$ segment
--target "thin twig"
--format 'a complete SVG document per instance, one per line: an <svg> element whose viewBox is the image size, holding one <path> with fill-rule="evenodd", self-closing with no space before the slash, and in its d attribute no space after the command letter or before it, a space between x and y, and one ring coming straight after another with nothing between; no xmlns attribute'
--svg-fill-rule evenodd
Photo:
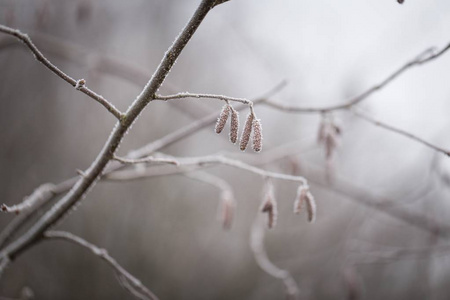
<svg viewBox="0 0 450 300"><path fill-rule="evenodd" d="M250 100L243 98L229 97L229 96L210 94L198 94L186 92L182 92L177 94L164 96L162 95L156 95L154 100L160 100L165 101L179 99L191 98L204 99L215 99L224 101L228 101L237 102L249 105L253 104Z"/></svg>
<svg viewBox="0 0 450 300"><path fill-rule="evenodd" d="M159 298L155 295L135 277L122 267L115 259L111 257L105 249L100 248L93 244L88 242L80 237L68 232L60 231L49 231L44 234L45 239L59 239L68 241L74 243L87 249L91 251L95 255L107 262L112 269L120 276L123 276L133 289L139 291L140 294L145 295L145 299L157 300ZM135 295L134 293L131 294Z"/></svg>
<svg viewBox="0 0 450 300"><path fill-rule="evenodd" d="M266 252L264 245L265 226L259 213L252 227L250 239L250 244L256 261L260 268L269 275L278 279L282 280L283 284L284 284L286 289L287 299L299 299L299 290L298 286L292 276L287 270L281 269L274 265L269 259Z"/></svg>
<svg viewBox="0 0 450 300"><path fill-rule="evenodd" d="M450 151L441 147L434 145L427 141L413 134L401 129L399 129L385 123L375 119L364 113L361 110L353 109L351 111L353 114L361 119L380 127L399 134L418 142L432 149L442 153L448 156L450 156Z"/></svg>
<svg viewBox="0 0 450 300"><path fill-rule="evenodd" d="M163 163L172 164L178 166L179 164L176 160L168 158L156 158L151 156L138 159L132 159L124 158L117 156L113 155L113 160L115 160L123 164L130 164L149 163Z"/></svg>
<svg viewBox="0 0 450 300"><path fill-rule="evenodd" d="M30 50L34 55L36 59L49 69L55 74L70 84L78 90L82 92L96 101L102 105L112 114L119 120L123 114L111 103L102 96L96 93L90 89L85 86L85 84L80 85L80 80L76 80L65 73L49 61L40 51L34 44L27 34L25 34L18 30L0 24L0 32L10 35L15 37L24 43Z"/></svg>
<svg viewBox="0 0 450 300"><path fill-rule="evenodd" d="M298 182L306 186L307 182L304 177L284 174L275 172L267 171L245 163L241 161L229 158L219 155L212 155L210 156L183 158L176 158L178 165L176 168L162 168L156 169L152 167L140 170L128 170L109 173L106 177L107 180L135 180L150 177L183 173L208 167L219 164L229 166L253 173L265 178L270 178L289 181Z"/></svg>
<svg viewBox="0 0 450 300"><path fill-rule="evenodd" d="M264 104L283 111L297 113L323 113L332 111L348 109L366 99L374 93L382 89L406 71L415 66L418 66L429 62L439 57L445 53L450 49L450 43L436 53L433 53L432 48L426 50L405 64L379 83L373 86L361 94L349 100L345 103L331 106L319 107L304 107L289 105L277 102L266 100Z"/></svg>
<svg viewBox="0 0 450 300"><path fill-rule="evenodd" d="M1 210L8 213L13 213L18 214L25 210L31 209L33 206L38 205L40 201L47 198L53 194L53 190L55 186L52 184L49 183L39 186L30 196L26 197L24 201L18 204L12 206L8 206L5 204L1 204Z"/></svg>

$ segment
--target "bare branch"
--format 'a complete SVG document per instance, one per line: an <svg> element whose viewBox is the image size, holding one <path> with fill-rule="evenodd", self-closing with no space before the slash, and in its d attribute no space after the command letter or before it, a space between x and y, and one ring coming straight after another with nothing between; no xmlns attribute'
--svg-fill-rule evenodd
<svg viewBox="0 0 450 300"><path fill-rule="evenodd" d="M168 175L189 172L219 164L229 166L253 173L265 178L269 178L297 182L306 185L308 181L303 177L290 175L274 172L264 170L235 159L231 159L220 155L213 155L209 156L186 158L176 158L178 165L176 168L173 167L169 169L168 167L156 169L152 167L140 170L127 170L110 173L106 175L106 180L133 180L156 176Z"/></svg>
<svg viewBox="0 0 450 300"><path fill-rule="evenodd" d="M62 231L49 231L44 234L45 239L59 239L68 241L74 243L87 249L91 251L92 253L108 263L109 266L121 277L125 279L125 282L127 282L133 290L138 292L145 297L138 297L144 299L158 300L157 296L155 295L135 277L122 267L115 259L111 257L105 249L100 248L95 245L90 243L83 239L71 233ZM135 296L139 295L132 292L131 292Z"/></svg>
<svg viewBox="0 0 450 300"><path fill-rule="evenodd" d="M53 194L54 185L49 183L40 186L29 196L24 199L24 201L16 205L10 206L5 205L7 204L1 204L1 210L8 213L12 213L19 214L24 210L31 209L35 205L39 205L39 202L45 199Z"/></svg>
<svg viewBox="0 0 450 300"><path fill-rule="evenodd" d="M115 160L123 164L130 164L149 163L163 163L172 164L178 166L179 164L176 160L168 158L156 158L151 156L143 158L137 159L132 159L122 158L114 155L112 160Z"/></svg>
<svg viewBox="0 0 450 300"><path fill-rule="evenodd" d="M24 43L30 50L34 55L36 59L49 69L55 74L70 84L78 90L82 92L96 101L102 105L112 114L119 120L123 114L111 103L103 97L85 86L85 82L81 86L80 83L81 80L76 80L68 75L62 71L48 60L40 51L34 44L27 34L25 34L18 30L2 25L0 25L0 32L11 35L15 37Z"/></svg>
<svg viewBox="0 0 450 300"><path fill-rule="evenodd" d="M212 113L212 114L190 124L175 131L174 132L148 144L136 150L134 150L128 153L127 158L134 159L150 155L156 151L160 150L184 139L215 122L217 117L216 113ZM35 210L28 210L23 212L12 221L8 225L0 234L0 248L11 238L11 236L23 226L27 219ZM55 186L54 192L54 196L64 193L71 189L78 180L78 177L73 177ZM283 80L264 94L252 101L254 104L261 103L266 98L274 95L286 86L287 82ZM109 165L103 174L105 175L120 169L124 166L118 163ZM36 209L51 200L54 197L49 195L39 204L34 207ZM248 105L238 105L235 109L239 111L245 109ZM173 174L173 170L171 170L169 174Z"/></svg>
<svg viewBox="0 0 450 300"><path fill-rule="evenodd" d="M288 105L277 102L266 100L264 104L283 111L295 113L322 113L332 111L349 109L351 107L361 102L366 99L374 93L380 90L396 79L398 77L408 70L415 66L423 65L439 57L445 53L450 49L450 43L439 51L434 53L433 48L428 49L423 52L410 61L405 64L379 83L370 88L361 94L347 101L346 103L337 105L317 108L313 107L304 107Z"/></svg>
<svg viewBox="0 0 450 300"><path fill-rule="evenodd" d="M356 116L370 123L385 129L404 136L408 138L418 142L432 149L442 153L448 156L450 156L450 150L445 149L432 144L417 136L404 130L396 128L392 126L375 119L364 113L360 110L355 109L351 109L352 113Z"/></svg>
<svg viewBox="0 0 450 300"><path fill-rule="evenodd" d="M291 274L287 271L279 268L272 263L269 259L266 252L264 245L265 226L259 213L252 227L250 240L250 244L256 261L260 268L269 275L276 278L281 280L285 286L288 299L299 299L299 289L296 283Z"/></svg>
<svg viewBox="0 0 450 300"><path fill-rule="evenodd" d="M38 196L42 198L35 200L32 205L26 209L21 211L19 215L14 218L2 231L0 234L0 247L3 247L20 228L22 228L31 215L38 209L44 205L49 201L55 197L64 193L71 189L79 177L74 177L56 185L48 183L41 186L53 186L51 193L41 193L37 194L33 193L30 197ZM36 189L39 190L40 188Z"/></svg>
<svg viewBox="0 0 450 300"><path fill-rule="evenodd" d="M253 104L251 103L253 102L249 100L244 98L239 98L226 96L222 95L206 94L198 94L186 92L182 92L184 93L180 93L173 95L169 95L165 96L161 95L156 95L154 100L159 100L166 101L178 99L192 98L201 99L215 99L223 101L228 101L237 102L249 105Z"/></svg>
<svg viewBox="0 0 450 300"><path fill-rule="evenodd" d="M40 239L45 231L53 224L63 217L82 197L95 183L97 178L102 174L106 166L113 156L127 131L150 101L151 101L162 84L184 48L204 19L210 10L214 7L215 1L211 0L203 0L183 30L165 54L160 64L151 78L140 94L134 101L127 111L125 115L120 117L120 122L117 123L107 141L95 160L88 169L85 177L80 178L71 190L38 220L30 229L14 242L7 246L0 254L13 260L13 258ZM13 30L12 33L17 32Z"/></svg>

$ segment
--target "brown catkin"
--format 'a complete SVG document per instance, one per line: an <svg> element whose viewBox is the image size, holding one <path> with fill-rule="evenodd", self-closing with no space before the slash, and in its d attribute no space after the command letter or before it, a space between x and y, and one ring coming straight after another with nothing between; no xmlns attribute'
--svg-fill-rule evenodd
<svg viewBox="0 0 450 300"><path fill-rule="evenodd" d="M253 122L253 150L256 152L260 152L262 149L262 130L261 123L259 119L254 119Z"/></svg>
<svg viewBox="0 0 450 300"><path fill-rule="evenodd" d="M264 193L263 200L261 208L262 213L267 213L268 217L268 227L269 229L273 228L276 224L278 214L277 207L277 203L275 199L273 186L271 182L267 182Z"/></svg>
<svg viewBox="0 0 450 300"><path fill-rule="evenodd" d="M229 104L225 104L223 107L219 117L217 120L216 127L215 125L215 130L217 134L221 133L224 128L228 118L230 111L230 106Z"/></svg>
<svg viewBox="0 0 450 300"><path fill-rule="evenodd" d="M316 204L314 198L310 192L308 191L306 194L306 199L305 197L307 210L308 220L311 224L312 223L315 221L316 217L316 208L317 210Z"/></svg>
<svg viewBox="0 0 450 300"><path fill-rule="evenodd" d="M239 114L232 106L231 108L231 116L230 131L229 138L230 136L230 140L234 145L237 141L239 125Z"/></svg>
<svg viewBox="0 0 450 300"><path fill-rule="evenodd" d="M247 147L248 143L250 139L252 129L253 121L254 117L252 113L250 112L247 117L241 137L240 144L240 150L244 152Z"/></svg>
<svg viewBox="0 0 450 300"><path fill-rule="evenodd" d="M298 188L297 193L294 204L294 212L295 214L299 214L301 211L303 207L306 200L306 196L308 191L308 187L303 185Z"/></svg>

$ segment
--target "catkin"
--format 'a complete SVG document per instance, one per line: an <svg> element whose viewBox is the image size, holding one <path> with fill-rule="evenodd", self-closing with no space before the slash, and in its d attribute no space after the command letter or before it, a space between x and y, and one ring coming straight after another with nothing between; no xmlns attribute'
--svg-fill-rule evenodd
<svg viewBox="0 0 450 300"><path fill-rule="evenodd" d="M304 205L306 197L307 191L308 193L308 189L307 187L302 185L298 188L297 193L294 204L294 212L295 214L299 214L301 211Z"/></svg>
<svg viewBox="0 0 450 300"><path fill-rule="evenodd" d="M272 183L268 182L265 188L264 196L261 208L262 213L267 213L268 217L268 224L267 224L269 229L273 228L276 224L278 214L277 207L277 203L275 199L274 193L274 189Z"/></svg>
<svg viewBox="0 0 450 300"><path fill-rule="evenodd" d="M229 104L225 104L223 107L219 117L217 120L216 127L215 125L215 130L217 134L221 133L224 128L228 118L228 116L230 112L230 106Z"/></svg>
<svg viewBox="0 0 450 300"><path fill-rule="evenodd" d="M262 130L261 123L259 119L254 119L253 122L253 150L256 152L260 152L262 149Z"/></svg>
<svg viewBox="0 0 450 300"><path fill-rule="evenodd" d="M230 133L229 135L231 143L235 144L237 141L239 125L239 114L232 106L231 109L231 114Z"/></svg>
<svg viewBox="0 0 450 300"><path fill-rule="evenodd" d="M317 210L316 204L314 198L310 192L308 191L306 194L306 199L305 197L307 210L308 220L311 224L312 223L315 221L316 217L316 208Z"/></svg>
<svg viewBox="0 0 450 300"><path fill-rule="evenodd" d="M252 113L250 112L247 117L244 127L241 137L240 144L240 150L244 152L247 147L248 143L250 139L252 129L253 121L254 117Z"/></svg>

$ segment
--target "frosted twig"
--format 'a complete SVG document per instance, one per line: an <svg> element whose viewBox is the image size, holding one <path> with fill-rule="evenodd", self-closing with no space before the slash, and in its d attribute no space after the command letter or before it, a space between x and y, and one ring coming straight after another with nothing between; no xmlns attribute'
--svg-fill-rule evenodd
<svg viewBox="0 0 450 300"><path fill-rule="evenodd" d="M176 165L180 164L175 160L168 158L159 158L153 157L151 156L138 159L132 159L124 158L117 156L113 155L113 160L115 160L123 164L130 164L149 163L164 163Z"/></svg>
<svg viewBox="0 0 450 300"><path fill-rule="evenodd" d="M54 185L50 183L44 184L41 186L53 186L51 193L43 193L39 194L41 198L33 203L33 205L27 209L21 211L21 213L17 216L1 231L0 236L0 247L2 247L11 239L12 235L22 228L24 224L28 221L30 216L37 210L49 201L55 197L59 195L68 191L77 181L78 177L74 177L61 183Z"/></svg>
<svg viewBox="0 0 450 300"><path fill-rule="evenodd" d="M402 66L379 83L373 86L361 94L349 100L345 103L331 106L319 107L304 107L289 105L268 100L264 101L264 104L280 110L296 113L320 113L338 110L345 110L361 102L376 92L379 91L405 72L415 66L418 66L429 62L439 57L445 53L450 49L450 43L440 50L441 51L434 52L429 49L426 50Z"/></svg>
<svg viewBox="0 0 450 300"><path fill-rule="evenodd" d="M91 251L92 253L108 263L108 264L118 275L123 277L130 284L133 289L137 291L146 297L143 299L147 299L158 300L157 296L153 294L150 290L141 283L142 282L132 275L119 264L115 259L111 257L105 249L100 248L93 244L88 242L80 237L68 232L60 231L49 231L44 234L45 239L59 239L68 241L74 243L87 249ZM136 296L133 292L132 294Z"/></svg>
<svg viewBox="0 0 450 300"><path fill-rule="evenodd" d="M49 61L40 51L34 44L27 34L25 34L18 30L2 25L0 25L0 32L11 35L15 37L24 43L30 50L34 55L36 59L49 69L55 74L76 88L102 105L112 114L119 120L123 114L111 103L103 97L85 86L85 82L81 86L80 83L81 80L77 80L71 77L65 73Z"/></svg>
<svg viewBox="0 0 450 300"><path fill-rule="evenodd" d="M254 222L251 232L250 240L250 244L256 261L260 268L269 275L276 278L281 280L285 286L288 299L299 299L299 289L296 283L291 274L287 271L279 268L272 263L269 259L266 252L264 245L265 226L260 214L258 216Z"/></svg>
<svg viewBox="0 0 450 300"><path fill-rule="evenodd" d="M353 109L350 111L356 116L365 121L393 132L404 136L410 139L420 143L432 149L442 153L448 156L450 156L450 150L445 149L441 147L435 145L413 134L401 129L399 129L390 125L375 119L364 113L361 110Z"/></svg>
<svg viewBox="0 0 450 300"><path fill-rule="evenodd" d="M25 198L23 202L12 206L8 206L5 204L1 204L1 210L8 213L14 213L18 214L25 210L30 209L34 206L39 204L43 199L45 199L53 194L54 185L49 183L40 186L29 196Z"/></svg>
<svg viewBox="0 0 450 300"><path fill-rule="evenodd" d="M156 95L154 100L161 100L166 101L171 100L188 98L207 99L215 99L223 101L227 101L236 102L242 103L248 105L252 104L252 101L244 98L229 97L229 96L210 94L199 94L186 92L182 92L177 94L164 96L162 95Z"/></svg>
<svg viewBox="0 0 450 300"><path fill-rule="evenodd" d="M219 164L229 166L253 173L263 177L296 182L306 185L307 181L304 177L291 175L268 171L259 168L245 163L241 161L218 155L187 158L181 158L177 157L178 167L169 169L165 168L159 169L155 172L152 167L141 170L128 170L115 172L111 173L106 176L106 180L133 180L156 176L175 174L187 172Z"/></svg>

